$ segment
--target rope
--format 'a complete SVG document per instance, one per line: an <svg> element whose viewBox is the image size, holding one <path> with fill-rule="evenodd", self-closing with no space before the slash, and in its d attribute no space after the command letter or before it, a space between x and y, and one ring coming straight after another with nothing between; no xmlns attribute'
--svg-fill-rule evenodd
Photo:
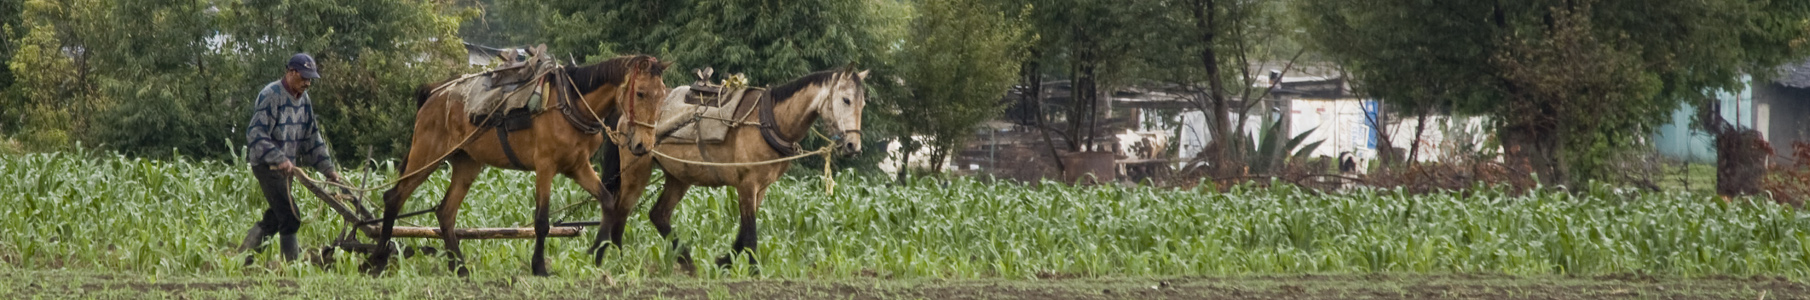
<svg viewBox="0 0 1810 300"><path fill-rule="evenodd" d="M833 148L826 146L817 150L788 157L755 162L727 163L722 163L695 161L678 158L656 150L649 150L654 154L665 159L687 164L720 167L734 167L757 166L794 160L810 156L829 153L833 151Z"/></svg>
<svg viewBox="0 0 1810 300"><path fill-rule="evenodd" d="M309 176L304 172L295 172L298 178L317 183L322 183L361 193L366 193L394 186L403 180L418 175L422 172L435 169L435 168L426 167L436 165L475 139L478 133L484 132L486 128L480 128L470 133L457 145L435 159L435 163L426 164L417 168L416 170L405 174L387 182L376 186L368 187L360 187L332 181L316 180ZM490 119L491 115L487 114L480 123L485 123ZM438 94L445 85L436 88L434 94ZM462 79L455 82L464 80Z"/></svg>
<svg viewBox="0 0 1810 300"><path fill-rule="evenodd" d="M719 167L735 167L756 166L790 161L820 154L824 156L824 165L822 178L825 184L826 193L833 195L835 183L831 166L833 162L832 156L836 145L832 143L821 147L816 150L787 157L756 162L724 163L693 161L674 157L654 149L648 150L653 154L662 158L686 164ZM812 128L812 133L826 140L830 140Z"/></svg>

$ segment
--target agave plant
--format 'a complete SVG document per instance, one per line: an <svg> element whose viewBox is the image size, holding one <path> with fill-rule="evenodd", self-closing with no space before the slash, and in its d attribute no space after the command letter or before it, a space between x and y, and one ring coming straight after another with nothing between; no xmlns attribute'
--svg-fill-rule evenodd
<svg viewBox="0 0 1810 300"><path fill-rule="evenodd" d="M1287 136L1281 131L1280 120L1265 125L1258 135L1256 143L1252 143L1248 135L1237 135L1233 138L1244 152L1245 165L1249 167L1249 172L1255 174L1269 174L1291 161L1305 159L1319 147L1324 141L1317 141L1303 145L1305 141L1318 127L1307 130L1292 137ZM1281 142L1277 139L1286 139Z"/></svg>

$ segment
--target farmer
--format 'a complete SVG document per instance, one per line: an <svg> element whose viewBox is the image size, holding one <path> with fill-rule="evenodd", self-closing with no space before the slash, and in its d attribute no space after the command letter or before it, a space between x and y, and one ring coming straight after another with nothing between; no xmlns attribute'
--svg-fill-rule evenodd
<svg viewBox="0 0 1810 300"><path fill-rule="evenodd" d="M340 183L340 176L334 169L327 145L321 135L320 126L314 113L311 100L306 93L313 79L320 78L315 60L305 52L291 56L282 79L265 85L256 98L247 132L248 146L247 159L269 206L263 213L262 219L251 228L239 250L243 252L255 249L261 253L263 240L270 235L280 234L281 253L285 260L295 260L300 252L294 236L300 225L299 217L289 192L291 177L301 174L300 165L310 166L324 174L327 180ZM246 265L253 262L253 256L247 256Z"/></svg>

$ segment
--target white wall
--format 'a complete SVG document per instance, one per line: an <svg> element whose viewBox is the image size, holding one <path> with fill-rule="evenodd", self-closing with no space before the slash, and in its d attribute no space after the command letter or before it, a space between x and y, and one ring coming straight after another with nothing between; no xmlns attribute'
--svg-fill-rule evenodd
<svg viewBox="0 0 1810 300"><path fill-rule="evenodd" d="M1365 113L1362 101L1351 99L1337 100L1293 100L1291 114L1292 122L1291 137L1311 130L1315 130L1303 144L1319 141L1325 141L1312 155L1317 156L1337 157L1340 152L1351 151L1357 158L1365 160L1374 159L1379 153L1371 141L1371 127ZM1455 147L1466 144L1459 138L1469 138L1469 145L1480 146L1488 133L1484 131L1485 119L1481 117L1454 117L1438 115L1428 115L1427 126L1421 138L1418 159L1425 161L1438 161L1449 154L1447 150L1459 150ZM1384 127L1394 146L1411 150L1419 120L1403 116ZM1477 151L1473 148L1465 151Z"/></svg>
<svg viewBox="0 0 1810 300"><path fill-rule="evenodd" d="M1178 150L1180 158L1184 161L1191 159L1201 152L1208 143L1212 142L1211 132L1205 113L1200 111L1190 111L1179 114L1181 129ZM1245 121L1246 133L1255 139L1262 126L1262 120L1255 115ZM1241 114L1231 112L1230 119L1237 120Z"/></svg>
<svg viewBox="0 0 1810 300"><path fill-rule="evenodd" d="M1293 100L1291 114L1292 123L1290 137L1312 130L1302 145L1310 144L1316 141L1325 141L1313 152L1312 156L1337 157L1339 153L1348 151L1353 152L1355 156L1365 159L1373 158L1376 154L1375 150L1370 148L1371 129L1365 114L1362 101L1350 100L1335 101L1313 100Z"/></svg>

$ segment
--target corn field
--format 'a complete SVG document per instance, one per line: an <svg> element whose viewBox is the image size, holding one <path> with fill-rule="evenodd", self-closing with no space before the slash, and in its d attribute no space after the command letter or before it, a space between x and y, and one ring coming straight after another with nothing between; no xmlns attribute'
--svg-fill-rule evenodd
<svg viewBox="0 0 1810 300"><path fill-rule="evenodd" d="M1624 192L1605 187L1569 192L1538 191L1519 195L1491 191L1415 195L1377 189L1331 194L1286 187L1237 187L1226 193L1141 187L1072 187L1054 184L1032 186L957 179L896 186L887 180L842 176L831 194L817 178L787 178L774 186L760 211L759 273L740 263L728 269L702 267L694 276L702 278L1038 278L1278 274L1405 273L1497 273L1521 275L1642 273L1687 276L1726 275L1770 275L1802 280L1810 276L1810 212L1762 200L1726 202L1708 195ZM157 161L94 152L0 156L0 258L5 268L121 271L164 276L198 276L255 273L351 275L363 255L335 255L330 268L281 263L274 249L256 255L260 263L245 267L234 248L265 206L247 167L236 162L183 160ZM549 240L554 276L637 278L679 277L674 253L640 214L630 220L627 244L594 267L586 250L594 230L579 238ZM694 188L675 213L676 236L702 261L728 252L736 224L735 199L726 188ZM531 176L516 171L489 171L482 176L461 210L460 227L528 227L531 223ZM468 263L477 278L526 275L532 240L465 241ZM320 247L343 227L338 217L298 186L293 192L303 213L302 244ZM574 221L595 220L596 207L571 180L559 179L554 194L555 217ZM442 258L419 256L403 259L392 276L450 277ZM440 172L408 204L409 211L433 206L444 192L447 172ZM395 175L345 172L355 182L380 183ZM398 223L436 227L434 218L422 215ZM404 244L439 247L440 240L412 239ZM394 170L392 165L375 165L371 170Z"/></svg>

